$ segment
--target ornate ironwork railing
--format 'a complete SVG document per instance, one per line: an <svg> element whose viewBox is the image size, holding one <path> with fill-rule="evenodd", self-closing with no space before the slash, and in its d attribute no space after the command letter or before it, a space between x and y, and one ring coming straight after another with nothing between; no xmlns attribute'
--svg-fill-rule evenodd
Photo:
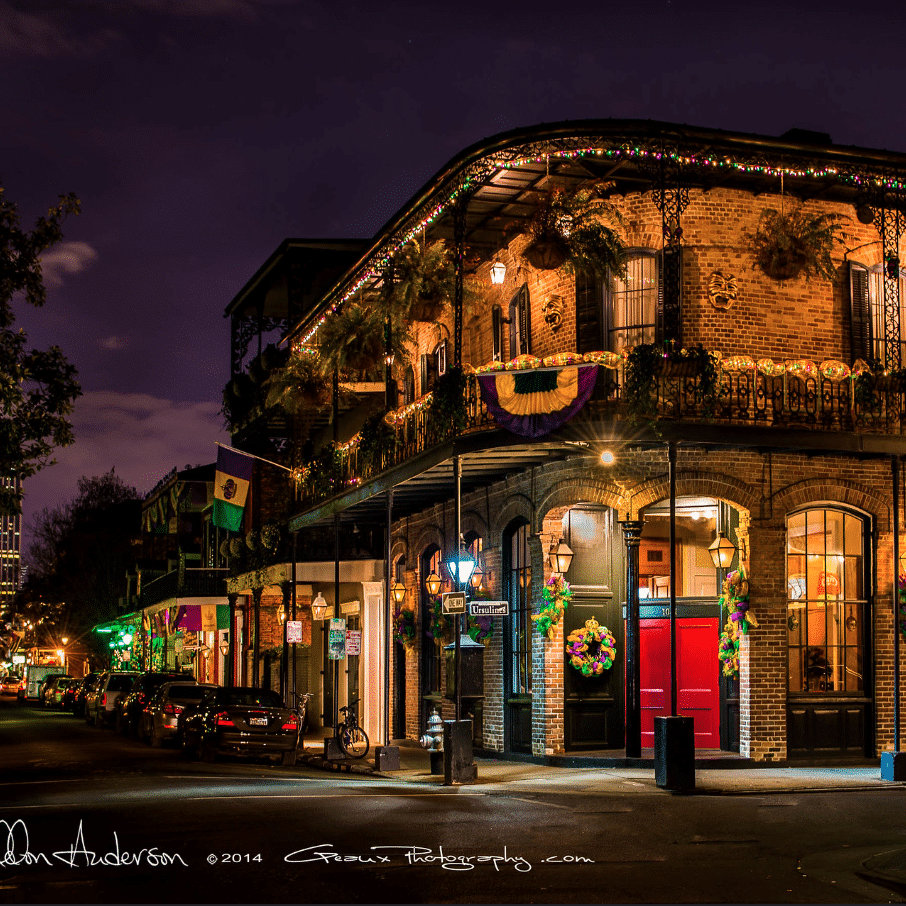
<svg viewBox="0 0 906 906"><path fill-rule="evenodd" d="M174 570L143 585L140 598L142 607L149 607L169 599L184 597L217 597L226 595L225 580L229 573L227 569L209 569L187 568L183 570Z"/></svg>
<svg viewBox="0 0 906 906"><path fill-rule="evenodd" d="M702 398L697 376L656 376L652 389L654 412L653 422L666 420L773 428L790 428L900 435L906 433L906 383L902 379L881 377L833 381L819 374L768 376L758 371L720 372L715 394ZM300 503L311 506L349 487L360 484L458 435L492 429L496 427L481 398L476 376L467 376L464 428L460 431L436 421L428 406L414 409L394 426L395 441L366 457L354 446L340 456L330 480L317 480L302 485ZM594 393L588 403L573 419L573 423L605 418L626 420L628 410L621 398L622 372L602 369Z"/></svg>

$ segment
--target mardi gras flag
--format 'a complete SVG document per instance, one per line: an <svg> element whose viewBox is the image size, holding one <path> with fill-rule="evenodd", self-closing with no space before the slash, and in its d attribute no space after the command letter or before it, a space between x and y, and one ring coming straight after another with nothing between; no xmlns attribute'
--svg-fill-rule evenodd
<svg viewBox="0 0 906 906"><path fill-rule="evenodd" d="M596 364L578 366L495 372L478 375L483 400L498 425L520 436L535 438L548 434L563 425L578 412L591 396L595 386L598 368Z"/></svg>
<svg viewBox="0 0 906 906"><path fill-rule="evenodd" d="M254 457L221 445L218 449L218 456L214 492L213 522L215 526L233 531L240 529L252 474Z"/></svg>

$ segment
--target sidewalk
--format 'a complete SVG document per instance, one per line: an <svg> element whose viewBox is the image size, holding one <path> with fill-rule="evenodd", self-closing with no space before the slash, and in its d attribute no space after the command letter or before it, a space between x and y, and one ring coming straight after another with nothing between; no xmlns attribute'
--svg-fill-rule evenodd
<svg viewBox="0 0 906 906"><path fill-rule="evenodd" d="M865 760L842 766L765 765L728 753L709 753L696 759L694 795L753 795L769 793L799 793L904 788L906 783L881 781L879 761ZM604 758L593 755L545 759L549 763L540 764L535 760L506 760L483 752L473 757L477 768L477 781L468 787L506 783L557 783L582 782L593 772L597 783L611 782L627 791L669 793L655 786L653 750L644 750L642 759ZM323 755L323 743L319 740L308 740L297 761L301 764L330 771L439 787L444 787L444 774L431 774L429 753L410 740L399 741L400 771L376 771L373 749L362 761L347 759L329 762Z"/></svg>

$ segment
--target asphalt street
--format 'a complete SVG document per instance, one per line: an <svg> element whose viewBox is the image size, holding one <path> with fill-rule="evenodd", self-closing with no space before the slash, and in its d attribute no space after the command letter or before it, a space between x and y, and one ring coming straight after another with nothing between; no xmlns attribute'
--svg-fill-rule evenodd
<svg viewBox="0 0 906 906"><path fill-rule="evenodd" d="M689 796L659 791L646 771L635 769L555 769L504 762L479 762L479 783L452 787L420 767L424 752L408 753L410 767L393 776L320 769L314 758L291 769L227 759L212 765L186 761L175 749L154 749L59 713L49 713L0 701L0 732L4 770L0 788L0 820L5 822L6 846L0 848L0 899L20 903L154 902L523 903L645 902L832 903L906 902L906 790L861 773L838 785L837 776L796 786L803 778L772 774L776 786L723 788L712 783Z"/></svg>

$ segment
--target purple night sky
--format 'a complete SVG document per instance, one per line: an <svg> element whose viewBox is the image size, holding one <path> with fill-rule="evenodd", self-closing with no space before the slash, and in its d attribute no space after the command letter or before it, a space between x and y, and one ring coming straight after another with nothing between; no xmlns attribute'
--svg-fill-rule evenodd
<svg viewBox="0 0 906 906"><path fill-rule="evenodd" d="M900 35L902 3L819 4L698 2L645 0L629 3L326 3L295 0L0 0L0 180L28 226L64 191L79 194L84 213L66 223L66 241L45 259L48 306L19 314L33 345L59 344L78 368L84 392L73 413L77 442L26 487L25 517L75 495L77 477L111 470L144 493L172 467L214 461L216 440L226 440L219 411L222 388L229 375L229 331L223 308L285 237L370 237L444 164L465 147L494 133L547 121L589 118L646 118L776 136L794 126L829 132L836 143L906 151L906 133L899 95L904 66Z"/></svg>

